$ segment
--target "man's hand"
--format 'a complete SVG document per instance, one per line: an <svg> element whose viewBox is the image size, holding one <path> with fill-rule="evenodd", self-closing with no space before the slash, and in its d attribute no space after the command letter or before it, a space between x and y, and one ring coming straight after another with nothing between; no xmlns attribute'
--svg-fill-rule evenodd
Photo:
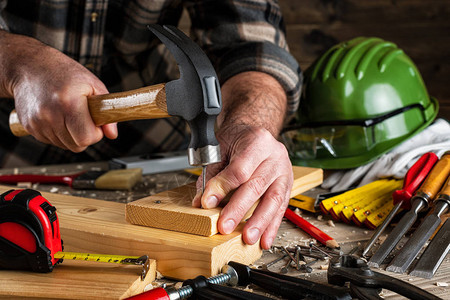
<svg viewBox="0 0 450 300"><path fill-rule="evenodd" d="M64 149L68 149L74 152L80 152L84 150L90 145L99 141L104 135L109 138L117 138L117 128L115 124L110 124L100 127L95 126L89 112L87 102L87 96L109 93L101 81L87 69L77 62L57 50L45 45L38 41L28 37L12 34L2 31L0 35L0 65L3 69L0 80L0 97L14 97L16 110L20 121L26 130L39 141L52 144Z"/></svg>
<svg viewBox="0 0 450 300"><path fill-rule="evenodd" d="M207 181L205 192L201 198L199 192L193 201L193 205L208 208L216 207L228 194L233 193L228 202L222 211L218 223L219 232L227 234L232 232L255 202L260 199L259 203L252 216L247 222L244 228L243 235L244 242L248 244L255 244L261 237L261 245L265 250L270 247L275 237L288 203L293 181L292 167L285 147L275 139L282 126L285 115L286 105L286 97L282 88L276 80L267 74L256 72L245 72L230 79L222 86L223 104L223 111L218 120L220 128L217 134L222 153L222 163L208 166ZM201 187L201 177L196 184Z"/></svg>

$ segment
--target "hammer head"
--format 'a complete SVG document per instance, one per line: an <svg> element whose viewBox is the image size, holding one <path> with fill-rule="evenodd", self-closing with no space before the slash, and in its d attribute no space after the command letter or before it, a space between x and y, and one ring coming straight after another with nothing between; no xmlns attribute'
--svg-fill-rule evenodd
<svg viewBox="0 0 450 300"><path fill-rule="evenodd" d="M148 27L165 45L172 54L177 62L180 73L180 78L169 82L165 84L167 109L169 115L181 117L187 121L191 130L191 139L188 150L189 164L194 166L210 164L220 162L221 158L220 153L220 147L216 138L214 129L217 115L221 112L222 105L220 87L215 70L207 56L197 44L177 28L173 26L148 25Z"/></svg>

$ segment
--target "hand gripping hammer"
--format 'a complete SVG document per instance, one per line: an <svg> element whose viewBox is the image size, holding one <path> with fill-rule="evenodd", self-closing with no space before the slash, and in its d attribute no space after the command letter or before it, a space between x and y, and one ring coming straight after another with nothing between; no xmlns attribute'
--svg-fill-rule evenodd
<svg viewBox="0 0 450 300"><path fill-rule="evenodd" d="M133 120L162 118L172 116L179 116L188 122L191 130L191 140L188 149L189 164L195 166L204 166L221 161L220 147L215 136L214 128L216 117L220 113L222 106L220 87L215 70L206 55L198 45L174 26L149 25L148 27L165 45L175 58L178 64L180 72L180 78L166 83L158 84L129 91L88 97L88 103L91 116L95 124L99 126L110 123ZM24 136L29 134L21 124L15 111L10 114L9 122L12 133L17 136Z"/></svg>

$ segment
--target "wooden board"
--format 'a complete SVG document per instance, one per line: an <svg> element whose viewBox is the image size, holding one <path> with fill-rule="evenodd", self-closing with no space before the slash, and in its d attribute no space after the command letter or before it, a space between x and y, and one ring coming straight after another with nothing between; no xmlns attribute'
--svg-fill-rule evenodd
<svg viewBox="0 0 450 300"><path fill-rule="evenodd" d="M211 236L218 233L217 226L217 222L222 208L204 209L192 207L191 202L196 193L195 182L172 190L167 191L131 202L126 205L126 220L133 224L151 227L204 236ZM322 169L293 166L294 180L291 196L295 196L303 192L321 184L323 179L323 174ZM252 213L256 205L254 205L244 220Z"/></svg>
<svg viewBox="0 0 450 300"><path fill-rule="evenodd" d="M66 195L47 193L41 193L49 202L56 207L60 223L61 235L66 246L64 250L74 252L85 252L122 255L142 255L146 254L157 261L157 270L165 276L180 279L187 279L202 275L207 277L218 274L220 270L228 261L233 260L246 264L251 264L261 256L262 252L259 244L247 245L243 243L241 234L242 226L229 235L216 235L212 237L205 237L133 225L125 222L125 204ZM0 194L12 188L5 186L0 186Z"/></svg>
<svg viewBox="0 0 450 300"><path fill-rule="evenodd" d="M38 273L19 271L0 271L0 298L8 296L8 298L17 297L30 297L48 299L122 299L144 292L145 287L155 280L156 268L156 262L152 259L149 272L145 279L141 280L139 275L142 268L135 266L90 262L65 260L62 264L57 266L51 273Z"/></svg>

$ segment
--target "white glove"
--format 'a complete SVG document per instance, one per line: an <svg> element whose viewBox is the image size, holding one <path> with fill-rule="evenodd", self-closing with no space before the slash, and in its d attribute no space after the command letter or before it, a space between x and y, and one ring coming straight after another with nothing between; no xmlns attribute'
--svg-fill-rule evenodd
<svg viewBox="0 0 450 300"><path fill-rule="evenodd" d="M345 171L337 171L323 181L322 188L329 189L333 192L344 190L354 185L359 181L358 187L364 185L380 178L393 177L399 179L403 178L410 167L426 152L434 152L438 157L442 156L444 152L450 150L450 123L443 119L438 119L421 132L407 140L383 155L376 160L365 165Z"/></svg>

